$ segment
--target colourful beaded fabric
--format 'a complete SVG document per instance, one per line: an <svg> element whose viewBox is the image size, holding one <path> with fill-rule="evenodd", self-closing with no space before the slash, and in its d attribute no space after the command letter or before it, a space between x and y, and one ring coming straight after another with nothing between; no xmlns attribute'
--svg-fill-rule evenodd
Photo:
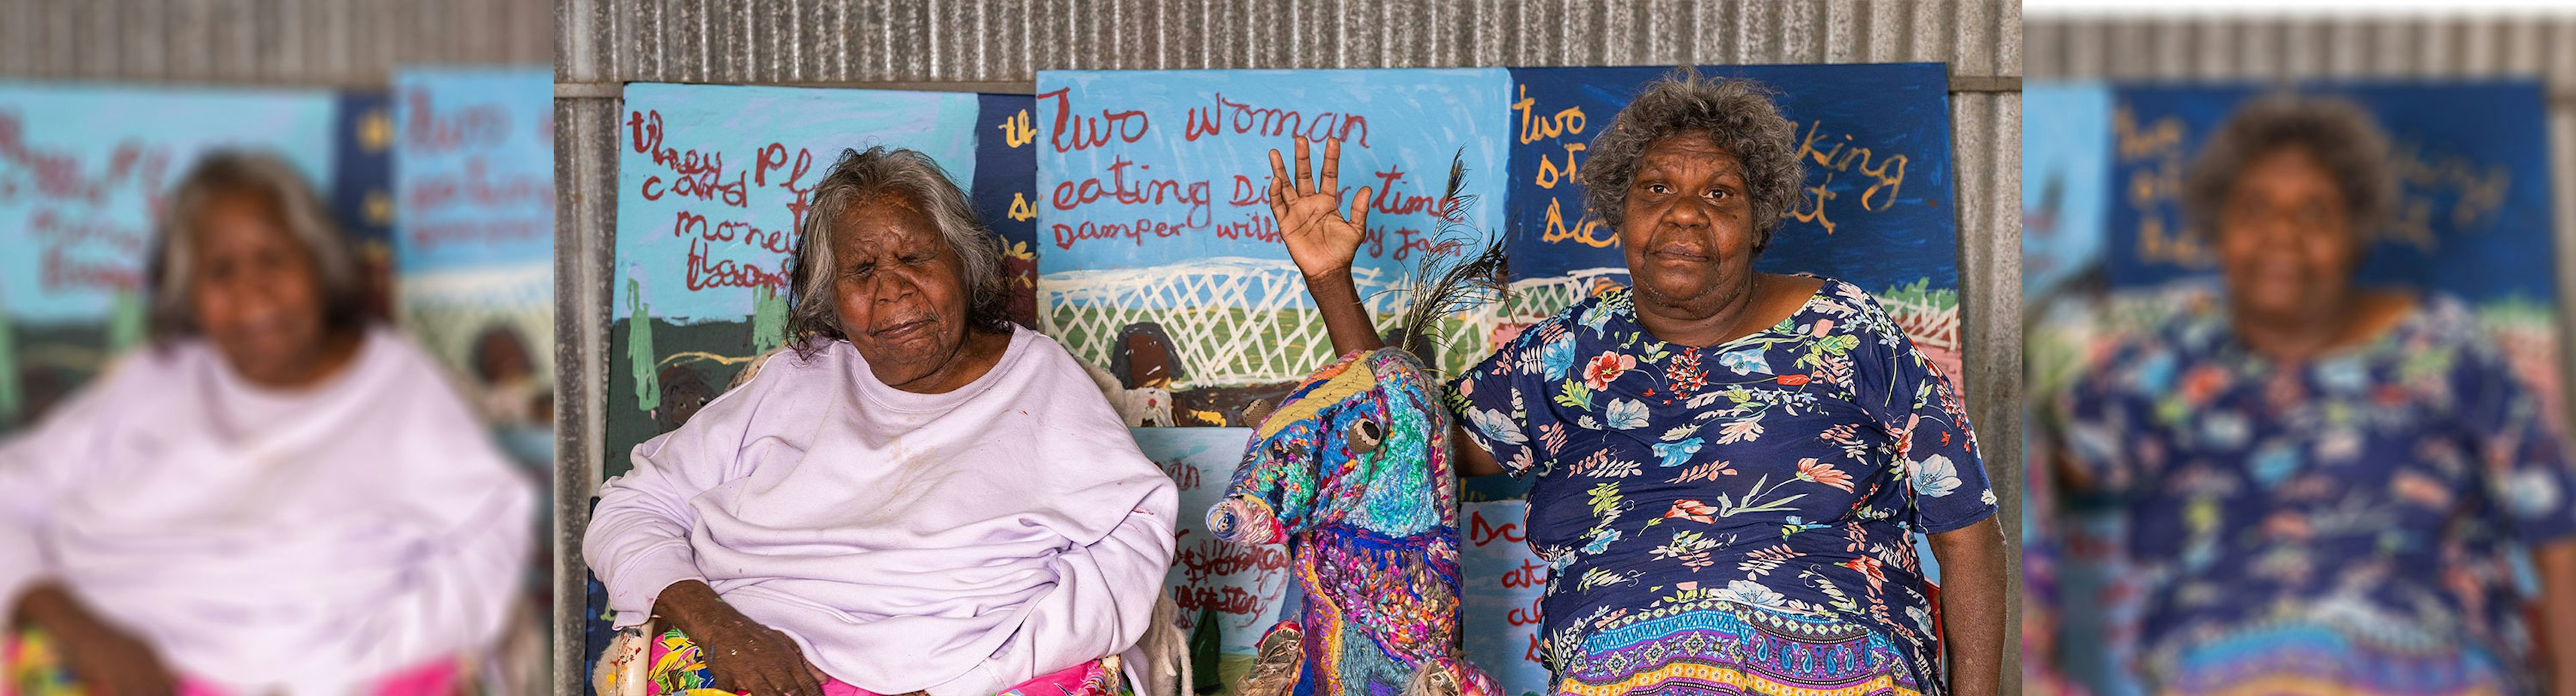
<svg viewBox="0 0 2576 696"><path fill-rule="evenodd" d="M1385 694L1439 690L1481 696L1498 691L1488 676L1466 663L1459 642L1459 546L1453 473L1445 451L1450 422L1419 362L1400 348L1354 353L1310 376L1258 427L1224 500L1209 511L1209 530L1238 545L1286 543L1305 598L1297 619L1282 622L1280 629L1299 631L1303 660L1293 691L1299 695Z"/></svg>

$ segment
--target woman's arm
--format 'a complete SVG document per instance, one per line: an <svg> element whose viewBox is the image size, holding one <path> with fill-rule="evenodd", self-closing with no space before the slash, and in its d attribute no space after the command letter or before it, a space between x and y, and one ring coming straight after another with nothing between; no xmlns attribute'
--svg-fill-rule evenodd
<svg viewBox="0 0 2576 696"><path fill-rule="evenodd" d="M72 674L94 692L127 696L164 696L176 691L177 680L151 647L139 637L98 616L56 582L40 581L19 594L14 604L10 626L31 625L44 629L57 645Z"/></svg>
<svg viewBox="0 0 2576 696"><path fill-rule="evenodd" d="M1998 523L1991 517L1969 526L1928 536L1942 575L1939 609L1944 627L1951 693L1961 696L1995 696L1999 684L2003 644L2006 573L2004 546Z"/></svg>
<svg viewBox="0 0 2576 696"><path fill-rule="evenodd" d="M820 696L826 675L802 657L801 649L785 634L746 617L728 605L703 580L691 579L673 583L659 591L653 612L699 645L701 658L707 663L714 688L757 696Z"/></svg>
<svg viewBox="0 0 2576 696"><path fill-rule="evenodd" d="M1371 188L1361 187L1343 215L1338 184L1340 140L1327 138L1319 176L1310 178L1309 141L1300 135L1294 139L1295 174L1284 168L1280 151L1271 149L1272 179L1268 201L1281 230L1282 240L1307 283L1310 294L1324 320L1337 355L1380 348L1384 345L1358 295L1350 270L1358 249L1364 240Z"/></svg>
<svg viewBox="0 0 2576 696"><path fill-rule="evenodd" d="M101 617L58 581L41 539L55 500L77 487L82 465L96 461L84 446L102 433L99 416L108 409L105 393L115 387L118 369L114 369L52 412L38 426L11 439L0 440L0 522L0 601L6 601L5 624L0 624L0 641L5 641L24 625L42 628L58 646L73 676L99 693L159 696L175 692L177 681L155 651L143 638Z"/></svg>
<svg viewBox="0 0 2576 696"><path fill-rule="evenodd" d="M2576 696L2576 539L2562 539L2533 549L2532 556L2541 581L2542 631L2550 649L2546 661L2554 671L2550 676L2553 696Z"/></svg>
<svg viewBox="0 0 2576 696"><path fill-rule="evenodd" d="M605 586L619 626L634 626L653 616L689 637L699 648L716 688L759 696L819 696L825 675L806 660L794 641L781 632L752 620L724 602L699 571L689 535L698 518L690 500L719 484L750 474L740 455L754 414L762 407L767 390L785 376L764 374L717 397L682 427L635 447L633 470L604 484L582 544L584 559ZM793 355L774 355L762 361L792 359Z"/></svg>
<svg viewBox="0 0 2576 696"><path fill-rule="evenodd" d="M1301 135L1294 138L1294 175L1287 169L1278 150L1271 150L1272 180L1269 192L1269 204L1280 226L1282 239L1300 270L1337 354L1379 349L1385 346L1360 298L1350 269L1364 238L1372 188L1362 186L1343 214L1338 178L1341 141L1327 138L1318 176L1310 178L1310 142ZM1480 476L1504 473L1492 455L1469 438L1462 427L1454 426L1451 441L1456 443L1458 475Z"/></svg>

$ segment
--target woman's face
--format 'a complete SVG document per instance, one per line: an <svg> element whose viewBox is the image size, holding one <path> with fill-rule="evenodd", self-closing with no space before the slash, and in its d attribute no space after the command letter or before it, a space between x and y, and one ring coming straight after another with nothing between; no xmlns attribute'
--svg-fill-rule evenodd
<svg viewBox="0 0 2576 696"><path fill-rule="evenodd" d="M2275 149L2250 161L2239 175L2217 218L2216 256L2234 302L2242 311L2261 316L2316 316L2345 291L2359 252L2345 196L2322 164L2304 148Z"/></svg>
<svg viewBox="0 0 2576 696"><path fill-rule="evenodd" d="M864 358L877 379L891 387L917 391L932 387L932 378L958 359L968 333L968 290L963 284L963 263L943 240L931 217L900 199L882 198L858 201L845 211L830 229L832 249L838 268L833 270L836 308L843 333Z"/></svg>
<svg viewBox="0 0 2576 696"><path fill-rule="evenodd" d="M1744 288L1751 278L1755 227L1742 166L1735 155L1719 147L1707 135L1677 135L1651 143L1639 163L1626 200L1623 225L1618 233L1637 293L1654 304L1713 313L1723 302L1722 288Z"/></svg>
<svg viewBox="0 0 2576 696"><path fill-rule="evenodd" d="M195 322L237 372L254 383L277 388L307 384L320 371L326 312L317 260L290 233L273 198L252 193L219 194L197 213L191 257L173 261L190 264L188 295Z"/></svg>

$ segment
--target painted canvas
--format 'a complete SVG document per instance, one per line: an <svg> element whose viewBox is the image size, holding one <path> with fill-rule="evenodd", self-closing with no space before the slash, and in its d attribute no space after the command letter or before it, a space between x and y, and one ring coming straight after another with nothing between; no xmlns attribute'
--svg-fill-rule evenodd
<svg viewBox="0 0 2576 696"><path fill-rule="evenodd" d="M508 432L537 431L511 440L514 455L533 466L551 467L555 220L552 71L547 68L503 70L413 69L396 74L393 107L400 148L394 172L399 220L393 242L400 325L450 368L460 388L496 427Z"/></svg>
<svg viewBox="0 0 2576 696"><path fill-rule="evenodd" d="M1335 357L1266 203L1271 149L1289 152L1294 137L1342 139L1339 186L1347 196L1371 188L1369 231L1353 266L1361 292L1382 321L1392 321L1404 298L1395 289L1430 255L1454 254L1486 240L1471 234L1441 236L1443 221L1491 231L1502 219L1506 157L1502 100L1507 74L1499 69L1456 70L1187 71L1041 71L1037 94L1039 314L1042 328L1118 381L1131 425L1246 426L1245 407L1275 400L1298 380ZM1483 355L1488 327L1469 316L1444 323L1436 361L1454 370ZM1463 220L1445 221L1438 216L1452 162L1464 162L1467 204Z"/></svg>

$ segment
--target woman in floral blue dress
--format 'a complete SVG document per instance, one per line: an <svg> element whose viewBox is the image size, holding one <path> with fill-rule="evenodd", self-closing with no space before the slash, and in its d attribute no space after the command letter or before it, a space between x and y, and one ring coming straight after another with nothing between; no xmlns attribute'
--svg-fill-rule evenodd
<svg viewBox="0 0 2576 696"><path fill-rule="evenodd" d="M2243 107L2217 133L2189 172L2186 201L2217 253L2220 283L2194 282L2122 301L2114 329L2092 348L2096 366L2074 386L2065 407L2068 485L2123 498L2131 518L2128 553L2146 570L2140 675L2152 691L2171 694L2529 694L2576 696L2576 480L2548 409L2521 383L2473 313L2456 300L2352 286L2367 231L2383 220L2396 189L2385 140L2359 108L2337 100L2274 94ZM2553 654L2535 657L2509 555L2531 548L2544 590L2540 616L2558 632Z"/></svg>
<svg viewBox="0 0 2576 696"><path fill-rule="evenodd" d="M1753 83L1680 74L1649 86L1592 145L1582 172L1593 212L1617 228L1635 288L1602 293L1537 324L1451 384L1448 398L1458 423L1462 474L1508 473L1529 479L1529 541L1552 568L1542 619L1553 692L1569 694L1993 694L2000 675L2004 566L1995 508L1959 398L1867 293L1839 280L1754 273L1750 265L1802 181L1791 126ZM1294 178L1274 153L1272 207L1340 352L1379 347L1349 274L1371 194L1362 187L1343 216L1336 181L1339 142L1327 141L1319 176L1308 179L1308 145L1298 140ZM1929 533L1946 577L1942 608L1932 605L1912 534Z"/></svg>

